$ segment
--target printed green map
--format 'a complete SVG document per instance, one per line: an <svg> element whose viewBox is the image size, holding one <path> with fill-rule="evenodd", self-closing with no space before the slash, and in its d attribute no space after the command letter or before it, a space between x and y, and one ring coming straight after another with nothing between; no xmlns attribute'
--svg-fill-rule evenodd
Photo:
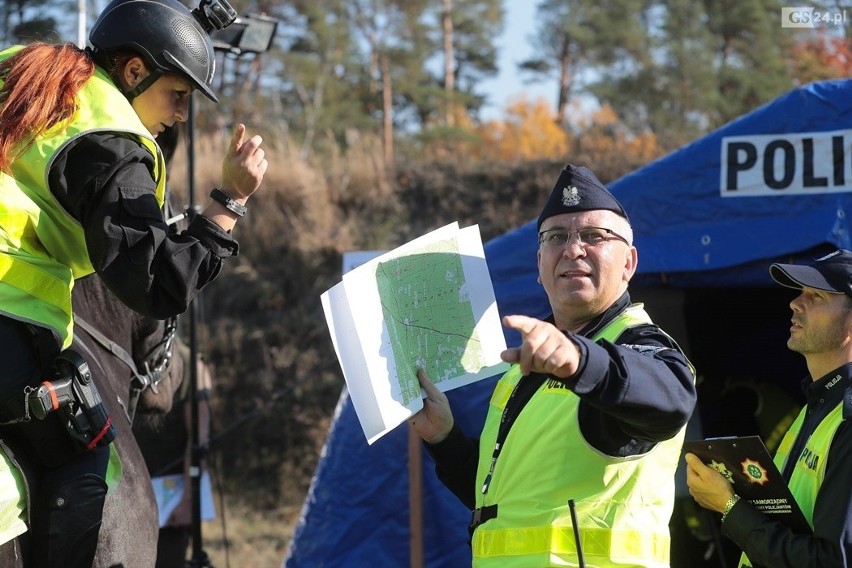
<svg viewBox="0 0 852 568"><path fill-rule="evenodd" d="M376 268L376 281L389 341L404 404L420 396L420 387L416 377L416 368L423 367L435 383L461 376L468 372L478 372L485 364L480 342L475 329L476 323L456 240L452 239L435 243L418 252L379 263Z"/></svg>

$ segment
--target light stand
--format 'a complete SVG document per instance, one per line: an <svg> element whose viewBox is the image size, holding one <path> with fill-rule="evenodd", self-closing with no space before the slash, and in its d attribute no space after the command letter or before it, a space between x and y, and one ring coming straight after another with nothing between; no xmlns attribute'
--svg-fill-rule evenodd
<svg viewBox="0 0 852 568"><path fill-rule="evenodd" d="M198 380L198 342L197 337L198 297L189 304L190 385L189 390L191 429L191 437L192 441L189 472L191 485L192 555L186 563L187 568L204 567L212 566L208 556L203 549L201 499L202 459L208 451L207 442L201 444L197 394ZM239 56L245 53L261 53L270 50L277 26L277 20L265 16L251 15L242 18L238 17L229 25L223 29L213 30L210 34L215 50L228 52ZM189 210L195 210L195 143L194 123L195 111L193 101L190 97L188 115L186 126L187 136L188 204Z"/></svg>
<svg viewBox="0 0 852 568"><path fill-rule="evenodd" d="M203 549L203 543L201 525L201 466L202 454L206 453L206 443L203 447L200 440L197 391L198 385L198 342L197 337L198 297L190 302L189 309L190 384L189 391L191 430L191 451L189 472L191 487L191 526L192 556L186 563L186 567L195 567L212 566L206 553ZM187 182L188 204L189 211L195 211L194 167L195 163L194 108L192 98L189 99L189 116L186 124L187 138L187 162L188 178Z"/></svg>

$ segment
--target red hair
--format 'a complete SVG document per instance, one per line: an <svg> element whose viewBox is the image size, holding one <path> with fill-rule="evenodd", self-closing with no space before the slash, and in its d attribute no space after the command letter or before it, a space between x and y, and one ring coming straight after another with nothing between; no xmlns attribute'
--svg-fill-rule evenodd
<svg viewBox="0 0 852 568"><path fill-rule="evenodd" d="M14 160L30 146L34 138L55 125L71 117L77 109L76 96L80 89L95 72L95 63L83 50L70 43L57 44L35 43L24 48L0 64L0 78L3 82L0 92L0 163L0 171L9 173ZM13 155L14 150L20 147L19 151ZM26 140L26 146L19 147Z"/></svg>

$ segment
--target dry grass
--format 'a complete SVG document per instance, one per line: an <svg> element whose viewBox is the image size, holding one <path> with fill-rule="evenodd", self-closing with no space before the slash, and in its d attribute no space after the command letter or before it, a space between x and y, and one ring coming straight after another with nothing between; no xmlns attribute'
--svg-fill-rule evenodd
<svg viewBox="0 0 852 568"><path fill-rule="evenodd" d="M381 147L374 138L358 136L356 144L346 152L335 150L328 155L304 160L289 140L264 140L264 148L269 167L262 186L249 202L250 216L238 225L239 240L250 246L285 240L297 251L310 252L327 247L342 252L359 246L364 233L359 220L348 213L353 209L365 210L377 207L383 211L395 206L391 185L385 175ZM203 206L207 202L209 190L221 183L221 161L228 144L227 134L219 136L208 135L195 141L195 203ZM186 203L188 162L185 145L181 144L175 154L170 171L170 187Z"/></svg>
<svg viewBox="0 0 852 568"><path fill-rule="evenodd" d="M234 504L224 510L224 524L222 520L222 509L218 510L219 518L213 521L204 522L202 528L204 549L210 560L211 565L216 568L280 568L290 539L298 512L291 507L268 511L258 510L245 505Z"/></svg>

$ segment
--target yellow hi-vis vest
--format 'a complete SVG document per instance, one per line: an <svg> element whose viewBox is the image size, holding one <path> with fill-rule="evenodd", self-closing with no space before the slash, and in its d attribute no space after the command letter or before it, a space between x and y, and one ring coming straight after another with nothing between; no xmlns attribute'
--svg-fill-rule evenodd
<svg viewBox="0 0 852 568"><path fill-rule="evenodd" d="M4 544L27 531L26 485L23 474L16 464L8 457L5 444L0 440L0 545Z"/></svg>
<svg viewBox="0 0 852 568"><path fill-rule="evenodd" d="M498 504L497 516L478 526L472 537L473 565L478 568L495 567L505 568L557 566L578 566L578 557L568 501L575 502L583 554L587 567L625 566L668 567L670 552L669 522L674 504L674 477L686 428L672 439L659 443L647 454L622 458L604 455L591 447L581 435L578 420L579 397L557 380L548 380L535 393L513 425L501 449L486 494L480 492L490 467L502 413L521 376L518 365L514 365L498 382L492 395L481 439L477 478L477 507ZM615 341L625 329L653 322L640 304L633 304L592 339Z"/></svg>
<svg viewBox="0 0 852 568"><path fill-rule="evenodd" d="M813 529L813 512L816 499L824 478L829 449L837 430L843 421L841 402L823 419L808 439L800 456L793 457L797 460L788 483L791 492L808 522ZM791 457L789 453L800 431L808 408L804 407L784 437L773 459L779 471L783 471L787 460ZM746 555L742 553L739 566L751 568L752 564Z"/></svg>
<svg viewBox="0 0 852 568"><path fill-rule="evenodd" d="M126 133L138 139L154 156L155 168L151 176L157 182L156 198L162 207L165 193L165 165L159 148L127 100L114 85L106 73L99 68L81 89L76 99L77 109L71 118L53 127L40 136L12 163L12 177L0 171L0 313L53 330L65 349L71 344L73 333L71 294L74 280L94 271L89 258L82 226L62 206L51 193L48 183L48 174L54 159L66 145L83 135L97 131ZM23 47L19 46L0 52L0 61L6 60Z"/></svg>

